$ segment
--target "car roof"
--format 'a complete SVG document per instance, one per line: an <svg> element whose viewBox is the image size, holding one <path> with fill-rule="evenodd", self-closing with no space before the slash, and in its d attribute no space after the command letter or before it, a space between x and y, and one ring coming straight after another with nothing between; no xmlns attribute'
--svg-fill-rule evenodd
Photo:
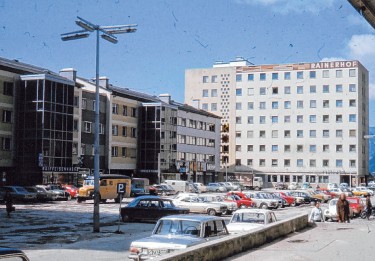
<svg viewBox="0 0 375 261"><path fill-rule="evenodd" d="M223 218L215 216L201 215L172 215L161 218L160 220L184 220L195 221L204 222L212 220L223 220Z"/></svg>
<svg viewBox="0 0 375 261"><path fill-rule="evenodd" d="M25 253L21 250L13 248L8 248L0 247L0 255L18 254L23 254Z"/></svg>
<svg viewBox="0 0 375 261"><path fill-rule="evenodd" d="M145 199L162 199L158 196L149 195L145 195L143 196L139 196L134 199L140 200Z"/></svg>

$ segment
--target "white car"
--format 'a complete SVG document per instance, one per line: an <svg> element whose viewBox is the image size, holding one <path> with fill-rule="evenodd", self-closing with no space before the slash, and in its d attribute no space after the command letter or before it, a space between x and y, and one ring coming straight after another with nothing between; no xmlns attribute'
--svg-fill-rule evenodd
<svg viewBox="0 0 375 261"><path fill-rule="evenodd" d="M336 184L338 183L328 183L327 188L328 190L337 189L340 187Z"/></svg>
<svg viewBox="0 0 375 261"><path fill-rule="evenodd" d="M197 215L174 215L172 216L164 217L159 220L154 229L151 236L133 241L130 246L130 253L129 258L133 260L147 260L157 258L162 255L168 253L178 250L185 249L189 247L229 235L224 219L217 217Z"/></svg>
<svg viewBox="0 0 375 261"><path fill-rule="evenodd" d="M199 190L199 192L204 193L202 192L207 192L207 187L202 183L194 183Z"/></svg>
<svg viewBox="0 0 375 261"><path fill-rule="evenodd" d="M199 198L203 200L205 202L216 203L221 204L225 204L227 207L227 211L224 213L222 214L228 215L232 214L234 211L238 209L237 203L233 202L225 201L223 196L215 194L203 194L205 195L200 195Z"/></svg>
<svg viewBox="0 0 375 261"><path fill-rule="evenodd" d="M227 228L230 233L235 233L247 231L273 223L277 221L276 216L274 212L270 210L260 209L241 209L234 212L230 221Z"/></svg>
<svg viewBox="0 0 375 261"><path fill-rule="evenodd" d="M288 185L288 189L291 190L295 190L299 188L300 187L297 182L292 182Z"/></svg>
<svg viewBox="0 0 375 261"><path fill-rule="evenodd" d="M256 204L256 207L264 209L276 209L279 207L279 203L278 200L274 199L267 198L262 195L263 194L262 192L244 191L243 193L249 198Z"/></svg>
<svg viewBox="0 0 375 261"><path fill-rule="evenodd" d="M227 212L227 206L224 204L206 202L197 196L187 195L182 195L184 196L179 196L173 199L173 202L176 206L189 209L191 213L199 213L211 215L217 215L219 216Z"/></svg>
<svg viewBox="0 0 375 261"><path fill-rule="evenodd" d="M333 221L337 221L338 219L337 211L336 207L338 200L339 199L331 199L328 204L328 208L323 211L323 216L325 221L327 221L330 219ZM353 212L352 208L349 207L350 212L349 217L353 217Z"/></svg>

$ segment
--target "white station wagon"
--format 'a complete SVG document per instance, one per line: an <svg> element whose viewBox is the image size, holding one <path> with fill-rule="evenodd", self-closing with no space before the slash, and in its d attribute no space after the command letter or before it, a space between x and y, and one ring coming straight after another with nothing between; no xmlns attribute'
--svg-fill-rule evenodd
<svg viewBox="0 0 375 261"><path fill-rule="evenodd" d="M256 228L268 225L277 221L274 211L263 209L241 209L234 212L230 221L227 228L230 233L236 233L240 232L249 231Z"/></svg>
<svg viewBox="0 0 375 261"><path fill-rule="evenodd" d="M220 238L229 234L224 219L219 217L202 215L174 215L162 218L159 220L154 229L151 236L141 239L132 242L130 246L130 253L129 258L135 260L145 260L152 259L165 254L178 250L185 249L192 246L206 242L210 240Z"/></svg>

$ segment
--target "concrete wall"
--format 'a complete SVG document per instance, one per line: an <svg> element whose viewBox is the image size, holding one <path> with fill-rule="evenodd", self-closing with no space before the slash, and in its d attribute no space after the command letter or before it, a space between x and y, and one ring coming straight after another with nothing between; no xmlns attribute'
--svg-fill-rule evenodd
<svg viewBox="0 0 375 261"><path fill-rule="evenodd" d="M304 228L308 225L308 214L302 214L296 217L277 222L264 228L259 228L250 232L232 235L216 240L212 241L192 247L166 255L155 260L172 261L205 261L220 260L257 247L281 237L285 236L296 231L298 231Z"/></svg>

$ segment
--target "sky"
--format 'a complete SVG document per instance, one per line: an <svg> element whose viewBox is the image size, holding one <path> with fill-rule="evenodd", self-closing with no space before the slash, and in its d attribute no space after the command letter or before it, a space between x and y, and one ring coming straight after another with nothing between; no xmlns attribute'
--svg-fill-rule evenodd
<svg viewBox="0 0 375 261"><path fill-rule="evenodd" d="M82 29L74 23L78 16L98 25L138 24L136 33L118 35L119 43L115 44L100 40L100 76L107 76L114 85L128 88L154 95L169 93L175 101L184 102L184 75L186 69L199 68L209 68L217 61L229 62L239 56L244 58L256 65L267 64L310 62L339 59L359 60L370 72L370 126L375 126L375 37L374 30L356 11L347 0L162 0L0 0L0 57L17 60L57 72L63 68L75 68L80 77L95 78L95 35L79 40L65 42L61 41L60 34Z"/></svg>

